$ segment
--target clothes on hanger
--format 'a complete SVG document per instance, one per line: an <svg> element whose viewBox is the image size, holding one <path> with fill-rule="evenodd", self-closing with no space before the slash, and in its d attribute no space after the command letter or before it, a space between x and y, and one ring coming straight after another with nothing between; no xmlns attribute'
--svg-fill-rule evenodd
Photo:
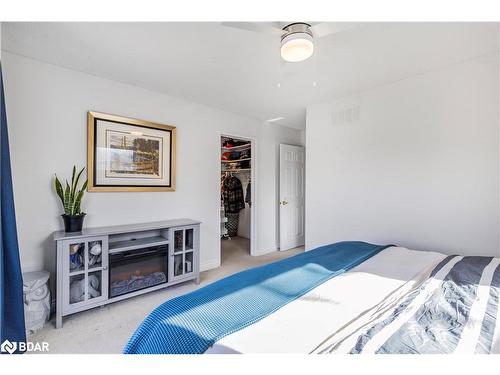
<svg viewBox="0 0 500 375"><path fill-rule="evenodd" d="M243 190L241 182L237 177L229 175L230 176L225 177L222 184L222 192L223 196L224 208L226 213L237 213L245 207L244 197Z"/></svg>
<svg viewBox="0 0 500 375"><path fill-rule="evenodd" d="M221 160L233 160L238 161L236 160L251 158L251 152L250 148L245 150L239 151L229 151L223 152L221 156Z"/></svg>
<svg viewBox="0 0 500 375"><path fill-rule="evenodd" d="M239 219L239 213L226 213L226 216L228 219L226 224L227 234L230 237L235 237L238 235Z"/></svg>
<svg viewBox="0 0 500 375"><path fill-rule="evenodd" d="M250 207L251 205L251 181L249 180L247 184L245 195L245 203L247 203Z"/></svg>
<svg viewBox="0 0 500 375"><path fill-rule="evenodd" d="M249 141L245 141L230 139L226 139L222 144L222 146L226 148L230 148L247 144L248 142Z"/></svg>

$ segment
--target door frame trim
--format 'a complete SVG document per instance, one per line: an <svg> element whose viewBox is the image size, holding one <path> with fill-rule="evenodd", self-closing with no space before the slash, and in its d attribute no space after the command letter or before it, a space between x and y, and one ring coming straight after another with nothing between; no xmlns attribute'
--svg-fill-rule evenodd
<svg viewBox="0 0 500 375"><path fill-rule="evenodd" d="M304 229L303 227L304 233L304 243L297 246L305 246L305 216L306 198L305 194L306 182L306 162L305 157L306 155L305 150L305 146L291 144L285 143L280 143L278 147L278 213L277 217L278 225L278 251L285 251L292 248L287 248L283 250L281 244L281 202L282 198L281 193L281 154L282 146L295 147L295 148L303 150L304 154L304 184L303 188L304 196Z"/></svg>
<svg viewBox="0 0 500 375"><path fill-rule="evenodd" d="M250 255L254 256L259 255L257 249L258 238L257 221L257 208L258 204L257 189L257 173L258 163L257 159L258 151L257 139L251 136L239 135L232 133L224 132L220 132L218 139L217 158L219 178L217 183L219 184L217 188L219 192L218 197L218 204L217 219L219 223L217 233L218 233L219 249L219 266L222 266L222 250L221 243L220 218L221 197L220 192L220 177L222 170L220 141L222 137L234 138L246 141L250 141L251 145L251 169L250 173L251 181L251 197L250 216L251 214L250 223Z"/></svg>

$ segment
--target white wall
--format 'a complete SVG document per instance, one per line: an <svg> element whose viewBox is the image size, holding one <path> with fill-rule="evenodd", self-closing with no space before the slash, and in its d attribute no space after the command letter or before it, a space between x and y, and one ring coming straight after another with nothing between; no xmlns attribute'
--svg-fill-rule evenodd
<svg viewBox="0 0 500 375"><path fill-rule="evenodd" d="M201 220L201 268L205 269L218 266L220 262L219 236L220 170L220 133L235 134L256 139L258 151L257 158L258 170L257 233L258 253L276 250L275 212L277 206L274 178L276 161L269 163L275 155L275 143L281 141L300 142L300 131L273 125L271 132L267 123L181 100L154 92L66 69L4 52L2 62L4 66L7 111L9 124L16 210L23 271L46 269L53 270L54 250L51 233L62 228L60 203L52 190L51 179L55 172L62 176L69 176L73 164L86 166L86 111L93 110L170 124L177 127L177 188L175 192L153 193L89 193L84 197L85 226L113 225L185 217Z"/></svg>
<svg viewBox="0 0 500 375"><path fill-rule="evenodd" d="M300 145L300 131L288 127L276 128L275 124L267 122L263 124L263 139L259 151L263 152L262 156L258 162L259 169L263 162L267 168L263 171L264 175L258 178L264 178L265 183L258 186L258 201L260 205L271 208L272 209L266 212L268 221L260 220L257 224L261 231L266 237L262 239L267 243L273 243L275 248L279 248L279 151L279 144L283 144ZM264 228L269 222L274 223L274 233L270 227L269 230L264 230Z"/></svg>
<svg viewBox="0 0 500 375"><path fill-rule="evenodd" d="M449 253L500 255L499 246L499 59L496 53L425 74L409 78L350 96L310 106L307 110L306 248L343 240L361 240L383 244L391 243L422 250L433 250ZM344 109L359 107L359 121L334 123L335 114Z"/></svg>
<svg viewBox="0 0 500 375"><path fill-rule="evenodd" d="M300 140L301 138L300 144L303 146L307 145L306 144L306 129L302 129L300 132Z"/></svg>

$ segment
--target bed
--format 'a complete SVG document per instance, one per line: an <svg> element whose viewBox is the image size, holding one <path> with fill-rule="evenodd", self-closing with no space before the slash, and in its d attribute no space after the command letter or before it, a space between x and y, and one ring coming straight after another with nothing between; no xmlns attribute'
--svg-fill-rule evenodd
<svg viewBox="0 0 500 375"><path fill-rule="evenodd" d="M417 251L390 245L383 246L357 242L343 242L326 246L264 266L236 274L190 293L165 302L151 313L138 328L125 348L123 353L204 353L208 354L251 353L319 353L323 354L394 353L500 353L499 295L500 285L500 258L449 256L440 253Z"/></svg>

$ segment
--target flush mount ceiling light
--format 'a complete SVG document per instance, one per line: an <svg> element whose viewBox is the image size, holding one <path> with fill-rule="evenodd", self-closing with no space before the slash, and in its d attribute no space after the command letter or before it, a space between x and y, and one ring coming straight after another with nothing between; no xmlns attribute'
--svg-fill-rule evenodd
<svg viewBox="0 0 500 375"><path fill-rule="evenodd" d="M311 57L314 51L313 37L315 39L360 28L366 25L362 23L312 22L313 23L301 22L221 22L224 26L271 35L274 37L279 36L281 39L281 57L288 62L296 62L303 61Z"/></svg>
<svg viewBox="0 0 500 375"><path fill-rule="evenodd" d="M309 24L300 22L298 23L293 23L288 25L283 28L284 33L281 39L281 57L288 62L298 62L303 61L311 57L314 51L313 36Z"/></svg>

